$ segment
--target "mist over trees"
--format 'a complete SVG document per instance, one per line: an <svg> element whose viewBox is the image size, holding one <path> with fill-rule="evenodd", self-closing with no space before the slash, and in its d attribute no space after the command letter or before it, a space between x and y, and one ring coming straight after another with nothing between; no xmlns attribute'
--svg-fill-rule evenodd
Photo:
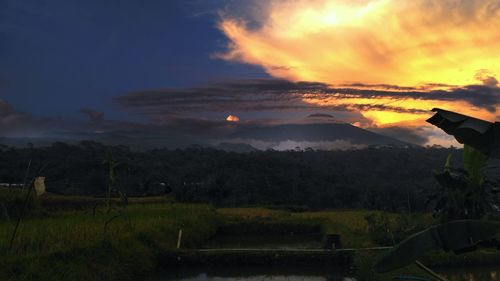
<svg viewBox="0 0 500 281"><path fill-rule="evenodd" d="M433 208L425 205L427 198L437 187L433 172L442 170L448 154L453 154L455 161L460 162L461 157L459 149L434 147L422 148L370 147L365 149L341 151L316 151L309 149L301 151L257 151L249 153L236 153L208 148L196 147L180 150L156 149L143 152L131 150L124 146L107 146L91 141L84 141L76 146L58 142L47 147L33 148L22 148L0 147L0 183L23 183L28 162L32 158L31 173L46 165L42 175L46 177L46 185L49 192L77 195L104 196L107 189L110 159L116 162L116 188L129 196L162 195L170 191L180 202L209 202L218 206L239 206L258 205L301 206L312 210L330 208L361 208L394 211L421 211Z"/></svg>

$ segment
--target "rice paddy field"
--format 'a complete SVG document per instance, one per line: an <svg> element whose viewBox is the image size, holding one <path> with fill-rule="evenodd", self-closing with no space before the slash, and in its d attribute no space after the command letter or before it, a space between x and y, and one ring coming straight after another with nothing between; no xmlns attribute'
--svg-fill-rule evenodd
<svg viewBox="0 0 500 281"><path fill-rule="evenodd" d="M0 280L145 280L159 268L167 266L160 259L168 253L190 249L234 246L235 238L239 247L293 247L317 248L322 246L320 237L324 234L340 234L344 248L358 248L391 245L415 230L436 223L429 214L414 214L409 218L405 215L363 210L338 210L315 212L295 212L258 207L244 208L217 208L203 204L182 204L159 198L130 199L126 205L115 200L108 209L105 204L81 204L93 199L85 198L33 197L29 202L27 211L11 244L12 235L17 221L16 215L22 212L18 208L22 198L13 198L3 193L2 203L6 210L13 210L8 214L5 210L0 220ZM354 264L360 274L359 280L385 280L369 270L375 259L372 255L355 255ZM440 260L448 260L449 265L455 261L447 256L440 256ZM179 230L182 234L178 250ZM247 244L238 243L245 240ZM75 208L69 208L73 203ZM432 263L432 257L427 262Z"/></svg>
<svg viewBox="0 0 500 281"><path fill-rule="evenodd" d="M212 207L205 205L162 204L130 205L125 209L97 209L95 213L88 211L67 211L45 214L41 217L29 218L22 222L11 247L10 242L15 223L11 221L3 221L0 225L0 280L136 280L154 269L157 255L165 251L170 251L176 248L178 233L181 228L184 234L183 247L196 247L215 233L216 216Z"/></svg>

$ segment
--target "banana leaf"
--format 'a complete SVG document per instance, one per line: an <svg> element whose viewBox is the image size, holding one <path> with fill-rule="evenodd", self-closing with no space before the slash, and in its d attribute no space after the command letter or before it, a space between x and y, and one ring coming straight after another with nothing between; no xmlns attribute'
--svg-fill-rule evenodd
<svg viewBox="0 0 500 281"><path fill-rule="evenodd" d="M493 245L498 247L495 237L500 231L500 222L473 220L460 220L446 223L431 227L423 231L417 233L407 238L391 250L378 261L375 266L376 271L382 273L404 267L414 262L420 257L433 250L453 251L458 254L464 252L473 251L482 245Z"/></svg>
<svg viewBox="0 0 500 281"><path fill-rule="evenodd" d="M483 177L481 171L486 165L488 160L486 156L478 150L473 148L468 145L464 145L463 160L464 168L467 172L469 176L470 181L477 186L480 186L483 182Z"/></svg>
<svg viewBox="0 0 500 281"><path fill-rule="evenodd" d="M476 118L461 114L437 108L431 110L437 113L426 121L440 128L448 134L453 135L457 140L460 143L468 145L478 150L488 157L493 153L500 150L500 140L497 135L497 128L500 124L490 122Z"/></svg>

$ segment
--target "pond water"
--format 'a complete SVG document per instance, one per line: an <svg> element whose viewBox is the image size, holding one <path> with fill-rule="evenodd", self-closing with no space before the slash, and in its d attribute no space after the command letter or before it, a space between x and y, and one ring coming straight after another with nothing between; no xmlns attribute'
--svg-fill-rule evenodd
<svg viewBox="0 0 500 281"><path fill-rule="evenodd" d="M255 281L352 281L356 279L348 277L351 274L334 269L328 269L321 267L241 267L243 266L233 267L230 266L226 267L204 267L173 269L161 273L158 278L153 280L158 281L240 281L244 280ZM454 268L438 269L437 272L445 277L450 281L500 281L500 265L495 267Z"/></svg>
<svg viewBox="0 0 500 281"><path fill-rule="evenodd" d="M454 268L440 269L435 271L448 279L450 281L500 281L500 265L492 267L473 267L456 269Z"/></svg>
<svg viewBox="0 0 500 281"><path fill-rule="evenodd" d="M226 267L212 267L184 268L161 273L160 278L154 281L238 281L242 280L259 281L266 281L270 280L277 281L348 281L354 279L344 278L347 274L337 269L329 269L318 267L258 267L250 266L246 267L242 266L230 266Z"/></svg>

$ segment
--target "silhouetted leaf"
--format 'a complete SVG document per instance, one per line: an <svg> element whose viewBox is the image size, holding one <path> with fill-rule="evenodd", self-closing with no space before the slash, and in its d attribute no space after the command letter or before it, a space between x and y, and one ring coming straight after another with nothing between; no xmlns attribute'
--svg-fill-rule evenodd
<svg viewBox="0 0 500 281"><path fill-rule="evenodd" d="M378 261L375 267L378 272L386 272L403 267L413 262L430 251L440 249L446 251L452 251L459 253L474 250L480 245L493 239L495 235L500 232L500 223L496 222L473 220L463 220L459 221L455 221L434 226L415 234L404 240ZM495 242L491 244L496 246Z"/></svg>
<svg viewBox="0 0 500 281"><path fill-rule="evenodd" d="M494 136L493 123L465 115L437 108L431 110L437 113L426 121L440 128L448 134L453 135L460 143L469 145L474 148L480 151L487 156L490 155L495 145L499 145L494 142Z"/></svg>

